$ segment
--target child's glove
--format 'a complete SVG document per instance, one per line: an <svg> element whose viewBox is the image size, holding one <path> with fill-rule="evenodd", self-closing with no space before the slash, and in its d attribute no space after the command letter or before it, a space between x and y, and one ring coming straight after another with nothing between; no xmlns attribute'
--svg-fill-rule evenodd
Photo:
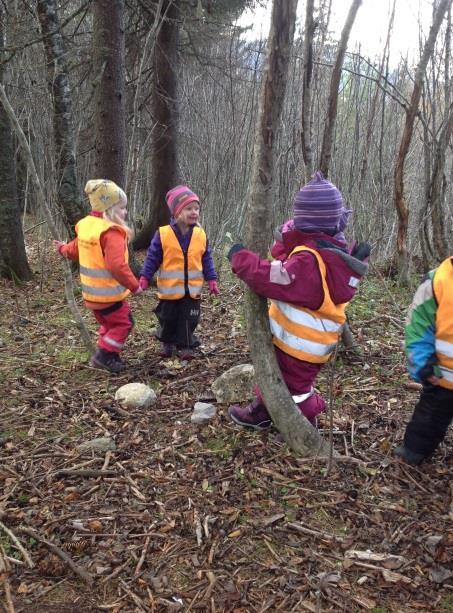
<svg viewBox="0 0 453 613"><path fill-rule="evenodd" d="M231 263L232 256L237 252L246 248L244 246L242 243L236 243L238 244L234 244L230 249L227 255L227 257Z"/></svg>
<svg viewBox="0 0 453 613"><path fill-rule="evenodd" d="M149 286L149 281L146 277L142 276L141 276L139 280L139 285L141 289L142 290L146 290Z"/></svg>
<svg viewBox="0 0 453 613"><path fill-rule="evenodd" d="M210 295L218 296L220 295L220 291L217 284L216 280L209 280L208 282L208 286Z"/></svg>
<svg viewBox="0 0 453 613"><path fill-rule="evenodd" d="M133 295L138 295L142 293L143 291L143 289L140 284L139 284L138 288L133 292Z"/></svg>
<svg viewBox="0 0 453 613"><path fill-rule="evenodd" d="M420 369L418 375L420 379L424 385L429 384L434 385L438 385L439 381L440 371L435 357L431 357L428 361L424 367Z"/></svg>
<svg viewBox="0 0 453 613"><path fill-rule="evenodd" d="M62 255L61 251L62 247L66 245L66 243L62 241L57 240L53 240L53 244L55 249L59 255Z"/></svg>
<svg viewBox="0 0 453 613"><path fill-rule="evenodd" d="M361 261L365 261L370 255L371 250L371 246L366 242L360 242L362 243L357 243L352 250L351 255L357 259Z"/></svg>

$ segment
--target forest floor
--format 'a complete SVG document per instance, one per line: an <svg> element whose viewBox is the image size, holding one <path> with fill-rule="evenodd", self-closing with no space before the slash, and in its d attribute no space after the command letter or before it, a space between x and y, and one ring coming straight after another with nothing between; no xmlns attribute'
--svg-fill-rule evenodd
<svg viewBox="0 0 453 613"><path fill-rule="evenodd" d="M226 405L217 404L217 417L203 428L189 421L196 400L214 401L210 383L231 366L250 361L241 310L242 286L225 270L221 278L221 298L204 297L199 335L203 349L194 361L161 360L149 331L154 325L155 290L131 299L136 325L124 355L130 367L119 377L88 367L86 354L65 302L60 265L48 245L28 247L36 273L34 280L21 287L1 281L0 338L0 602L7 613L174 611L257 613L280 611L404 613L453 611L453 504L452 500L453 432L431 461L419 468L409 467L392 457L419 393L406 374L402 346L404 316L413 290L399 290L392 281L371 273L348 311L362 357L351 359L340 350L334 370L333 442L343 459L329 467L325 461L298 458L288 449L275 429L260 434L242 429L229 422ZM147 410L123 412L113 398L119 385L138 381L152 385L158 393L158 403ZM76 445L107 434L115 440L117 450L100 457L81 456ZM317 386L325 394L332 383L327 367ZM90 470L94 473L64 474L61 470ZM83 312L91 331L96 332L89 313ZM328 417L320 425L328 429ZM71 563L61 561L65 553Z"/></svg>

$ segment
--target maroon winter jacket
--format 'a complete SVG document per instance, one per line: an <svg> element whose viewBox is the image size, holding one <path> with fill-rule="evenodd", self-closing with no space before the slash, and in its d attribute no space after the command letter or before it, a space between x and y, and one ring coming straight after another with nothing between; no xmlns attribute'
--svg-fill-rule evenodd
<svg viewBox="0 0 453 613"><path fill-rule="evenodd" d="M293 249L303 245L315 250L320 254L326 266L326 280L331 298L336 305L348 302L352 299L357 289L358 281L367 271L368 265L349 254L346 243L323 233L307 233L293 229L282 234L282 241L277 241L272 248L272 256L279 258L272 261L260 258L257 254L244 248L234 253L231 259L232 271L256 293L267 298L278 300L315 310L320 307L324 299L324 292L319 268L316 258L309 252L298 252L289 257ZM286 383L292 393L301 393L308 390L322 365L303 362L286 354L276 347L276 355Z"/></svg>

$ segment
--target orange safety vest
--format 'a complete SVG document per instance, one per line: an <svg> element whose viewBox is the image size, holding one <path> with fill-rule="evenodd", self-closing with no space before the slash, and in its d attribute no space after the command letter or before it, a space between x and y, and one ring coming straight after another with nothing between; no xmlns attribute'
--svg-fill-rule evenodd
<svg viewBox="0 0 453 613"><path fill-rule="evenodd" d="M435 335L435 348L441 375L439 382L440 386L447 389L453 390L453 258L448 258L441 263L434 274L433 283L433 292L438 305L436 314Z"/></svg>
<svg viewBox="0 0 453 613"><path fill-rule="evenodd" d="M300 360L321 364L328 361L337 344L344 323L346 319L345 310L348 303L335 305L331 299L326 280L326 266L320 255L314 250L304 246L299 246L292 251L289 257L300 251L309 251L315 256L320 270L324 296L323 304L316 311L285 302L272 300L269 310L270 325L273 337L273 343L284 352Z"/></svg>
<svg viewBox="0 0 453 613"><path fill-rule="evenodd" d="M130 291L118 282L106 268L100 240L101 234L113 226L124 233L125 245L125 261L128 262L127 236L125 230L120 226L111 221L93 215L89 215L79 221L75 228L77 234L82 295L84 299L91 302L108 303L120 301L129 295Z"/></svg>
<svg viewBox="0 0 453 613"><path fill-rule="evenodd" d="M202 257L206 250L207 240L204 229L194 226L188 249L184 252L172 227L168 225L159 228L160 237L163 251L163 259L157 275L157 290L159 299L170 300L175 300L185 297L187 290L193 299L200 299L204 279L202 263Z"/></svg>

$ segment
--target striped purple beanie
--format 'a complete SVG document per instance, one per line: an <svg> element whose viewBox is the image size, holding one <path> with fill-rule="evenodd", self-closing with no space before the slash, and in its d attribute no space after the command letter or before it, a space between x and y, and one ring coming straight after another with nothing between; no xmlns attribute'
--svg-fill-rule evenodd
<svg viewBox="0 0 453 613"><path fill-rule="evenodd" d="M176 218L184 207L193 202L199 203L199 197L186 185L178 185L166 193L166 201L171 213L172 217Z"/></svg>
<svg viewBox="0 0 453 613"><path fill-rule="evenodd" d="M331 183L323 178L323 174L318 170L310 181L296 194L293 207L294 226L299 230L308 231L318 231L330 233L339 231L342 224L344 229L345 224L340 221L346 217L345 221L347 221L346 211L343 206L343 199L339 190Z"/></svg>

